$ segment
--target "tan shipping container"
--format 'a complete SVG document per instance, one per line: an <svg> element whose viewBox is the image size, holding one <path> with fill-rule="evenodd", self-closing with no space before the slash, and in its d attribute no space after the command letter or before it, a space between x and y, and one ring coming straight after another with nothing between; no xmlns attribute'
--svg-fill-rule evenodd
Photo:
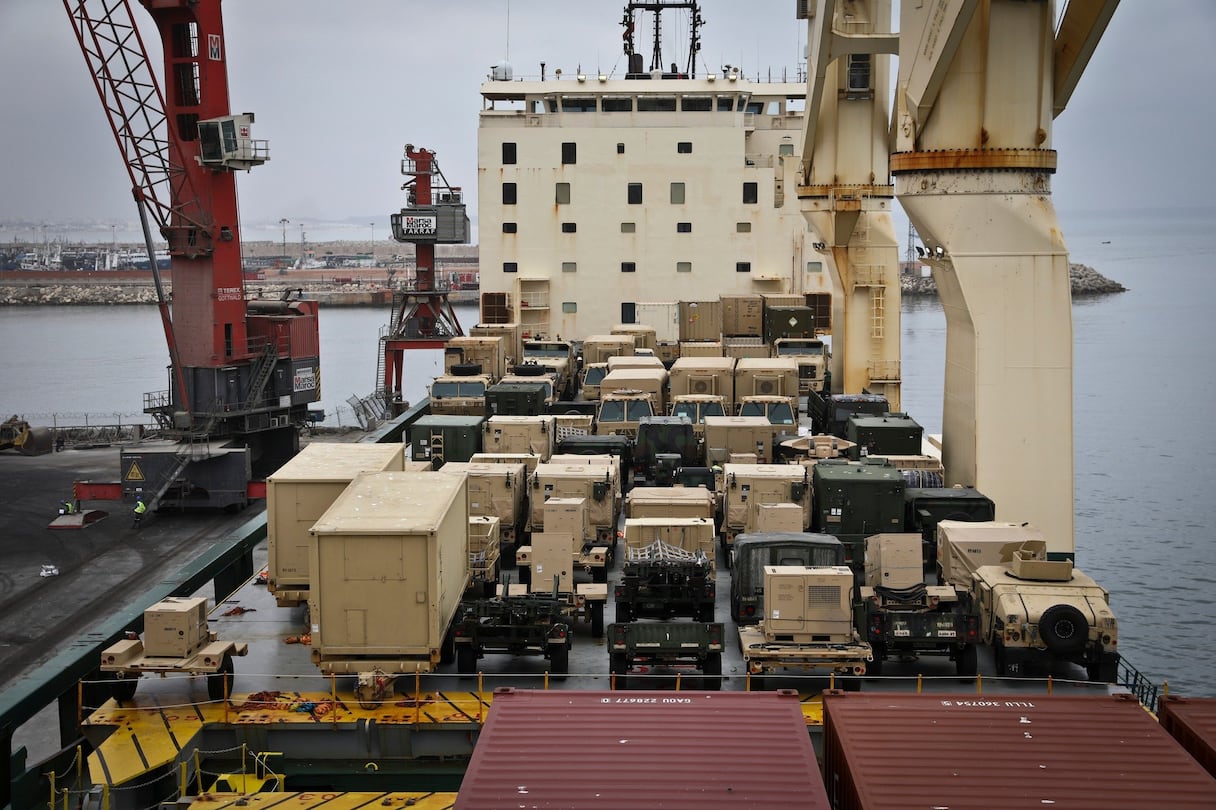
<svg viewBox="0 0 1216 810"><path fill-rule="evenodd" d="M497 382L506 372L506 362L508 341L506 334L494 336L461 336L449 338L444 348L444 365L445 373L450 374L453 366L457 364L475 364L481 366L481 373L490 375Z"/></svg>
<svg viewBox="0 0 1216 810"><path fill-rule="evenodd" d="M735 402L734 385L734 371L736 362L734 358L720 357L681 357L672 366L669 376L670 396L675 396L695 394L700 395L718 395L724 398L724 408L733 415Z"/></svg>
<svg viewBox="0 0 1216 810"><path fill-rule="evenodd" d="M792 293L762 293L761 297L765 308L774 307L803 307L807 306L806 296L802 294Z"/></svg>
<svg viewBox="0 0 1216 810"><path fill-rule="evenodd" d="M483 433L483 447L486 453L531 453L540 457L542 461L547 461L552 454L555 438L555 419L551 416L528 416L499 415L490 417L484 422Z"/></svg>
<svg viewBox="0 0 1216 810"><path fill-rule="evenodd" d="M711 562L715 560L716 546L716 535L712 518L646 517L648 518L628 518L625 522L625 532L626 558L628 558L628 549L644 548L657 540L692 553L701 551Z"/></svg>
<svg viewBox="0 0 1216 810"><path fill-rule="evenodd" d="M645 324L617 324L610 330L612 334L621 335L627 335L633 338L635 343L635 350L639 349L656 350L658 341L655 328Z"/></svg>
<svg viewBox="0 0 1216 810"><path fill-rule="evenodd" d="M739 359L734 368L734 386L736 403L748 396L782 396L792 398L796 407L799 394L798 365L792 358L749 357Z"/></svg>
<svg viewBox="0 0 1216 810"><path fill-rule="evenodd" d="M712 518L714 509L713 494L703 487L635 487L626 495L625 510L627 518Z"/></svg>
<svg viewBox="0 0 1216 810"><path fill-rule="evenodd" d="M730 296L721 296L722 314L722 335L732 337L746 336L759 337L763 335L763 298L759 295L734 295Z"/></svg>
<svg viewBox="0 0 1216 810"><path fill-rule="evenodd" d="M527 483L527 471L524 463L448 462L438 473L467 477L469 516L494 516L500 519L502 539L506 542L514 542L518 531L522 531L526 521Z"/></svg>
<svg viewBox="0 0 1216 810"><path fill-rule="evenodd" d="M679 308L680 314L679 341L717 341L721 338L723 322L722 317L722 303L719 299L714 301L680 302Z"/></svg>
<svg viewBox="0 0 1216 810"><path fill-rule="evenodd" d="M632 336L628 335L608 335L600 334L586 337L582 344L583 366L599 363L606 363L612 357L634 356L635 346Z"/></svg>
<svg viewBox="0 0 1216 810"><path fill-rule="evenodd" d="M641 354L626 356L610 357L605 361L609 372L625 369L665 369L662 361L654 355Z"/></svg>
<svg viewBox="0 0 1216 810"><path fill-rule="evenodd" d="M783 533L800 532L804 530L802 509L798 504L788 503L758 504L753 531L757 533L771 533L778 532Z"/></svg>
<svg viewBox="0 0 1216 810"><path fill-rule="evenodd" d="M538 455L530 453L477 453L470 457L470 463L501 464L525 464L526 474L530 475L542 461Z"/></svg>
<svg viewBox="0 0 1216 810"><path fill-rule="evenodd" d="M680 345L680 358L715 357L720 357L724 356L723 344L720 339L712 341L682 341Z"/></svg>
<svg viewBox="0 0 1216 810"><path fill-rule="evenodd" d="M551 498L586 498L589 518L596 531L596 541L611 543L615 535L617 517L619 513L619 484L615 476L614 467L608 464L577 463L573 464L539 464L530 479L531 513L530 530L537 531L544 530L545 502Z"/></svg>
<svg viewBox="0 0 1216 810"><path fill-rule="evenodd" d="M404 447L401 443L387 444L314 442L304 446L298 454L266 479L267 490L268 590L275 595L280 607L304 603L309 583L309 548L312 541L310 530L356 475L362 472L402 471L404 463ZM429 469L430 462L417 462Z"/></svg>
<svg viewBox="0 0 1216 810"><path fill-rule="evenodd" d="M734 535L743 532L755 532L759 508L763 504L795 504L800 508L802 524L798 532L810 526L811 514L811 485L806 468L800 465L775 464L728 464L724 468L724 529L728 543L733 543Z"/></svg>
<svg viewBox="0 0 1216 810"><path fill-rule="evenodd" d="M470 329L470 337L501 337L504 341L503 350L505 354L504 361L507 370L512 365L521 361L522 355L522 323L505 323L501 324L477 324Z"/></svg>
<svg viewBox="0 0 1216 810"><path fill-rule="evenodd" d="M770 347L761 337L725 337L723 341L723 355L737 359L752 358L768 358L771 354Z"/></svg>
<svg viewBox="0 0 1216 810"><path fill-rule="evenodd" d="M865 538L865 585L870 588L881 587L896 589L908 588L924 582L922 555L922 539L919 533L882 533Z"/></svg>
<svg viewBox="0 0 1216 810"><path fill-rule="evenodd" d="M401 672L429 671L437 666L451 622L470 579L469 562L467 485L465 477L428 473L360 473L314 526L310 558L310 604L313 659L324 673Z"/></svg>
<svg viewBox="0 0 1216 810"><path fill-rule="evenodd" d="M1012 561L1014 551L1024 548L1045 554L1047 546L1045 535L1033 525L994 521L973 522L944 520L937 525L938 567L942 583L970 591L973 573L982 566L995 565Z"/></svg>
<svg viewBox="0 0 1216 810"><path fill-rule="evenodd" d="M605 454L554 454L547 463L554 464L572 464L607 465L613 468L613 481L622 482L621 456L617 455Z"/></svg>
<svg viewBox="0 0 1216 810"><path fill-rule="evenodd" d="M723 416L705 418L705 442L708 464L723 463L733 454L755 453L760 463L767 463L772 457L772 445L774 437L788 428L772 424L764 417Z"/></svg>
<svg viewBox="0 0 1216 810"><path fill-rule="evenodd" d="M207 599L200 597L168 597L148 608L144 614L144 629L143 640L145 652L149 656L185 659L210 641L206 607Z"/></svg>

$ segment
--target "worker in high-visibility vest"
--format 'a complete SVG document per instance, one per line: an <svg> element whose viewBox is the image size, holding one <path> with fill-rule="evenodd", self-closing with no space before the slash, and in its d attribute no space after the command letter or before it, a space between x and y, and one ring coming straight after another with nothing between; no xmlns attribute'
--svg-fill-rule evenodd
<svg viewBox="0 0 1216 810"><path fill-rule="evenodd" d="M138 498L134 507L134 522L132 528L138 527L143 517L147 510L147 506L142 498Z"/></svg>

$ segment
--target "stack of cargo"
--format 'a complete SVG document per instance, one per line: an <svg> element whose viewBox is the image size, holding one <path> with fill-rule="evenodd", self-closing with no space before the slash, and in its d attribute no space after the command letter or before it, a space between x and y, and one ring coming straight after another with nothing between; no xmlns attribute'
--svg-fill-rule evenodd
<svg viewBox="0 0 1216 810"><path fill-rule="evenodd" d="M482 425L485 417L462 415L440 415L430 414L420 418L409 428L410 457L417 461L430 461L436 471L449 461L465 462L469 460L473 454L482 451Z"/></svg>
<svg viewBox="0 0 1216 810"><path fill-rule="evenodd" d="M492 416L484 422L484 435L482 443L485 453L506 454L526 453L538 456L542 462L547 461L553 452L556 424L553 416Z"/></svg>
<svg viewBox="0 0 1216 810"><path fill-rule="evenodd" d="M725 295L720 297L722 313L722 334L723 352L725 356L737 358L748 357L768 357L770 353L763 336L763 298L759 295Z"/></svg>
<svg viewBox="0 0 1216 810"><path fill-rule="evenodd" d="M469 513L470 518L492 516L500 520L502 542L513 543L526 526L528 496L526 464L519 462L489 463L485 462L449 462L439 471L444 474L467 477Z"/></svg>

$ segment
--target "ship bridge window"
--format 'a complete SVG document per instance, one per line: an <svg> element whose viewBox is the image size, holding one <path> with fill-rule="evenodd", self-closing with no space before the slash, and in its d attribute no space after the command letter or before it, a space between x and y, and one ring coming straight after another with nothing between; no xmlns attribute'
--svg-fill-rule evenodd
<svg viewBox="0 0 1216 810"><path fill-rule="evenodd" d="M681 109L686 112L711 111L713 107L713 97L709 96L686 96L681 98Z"/></svg>
<svg viewBox="0 0 1216 810"><path fill-rule="evenodd" d="M847 99L860 99L872 97L871 88L871 54L848 54L846 94Z"/></svg>
<svg viewBox="0 0 1216 810"><path fill-rule="evenodd" d="M677 273L692 273L692 263L687 261L680 261L676 263L676 269Z"/></svg>
<svg viewBox="0 0 1216 810"><path fill-rule="evenodd" d="M760 114L763 110L763 102L759 101L747 101L745 108L746 113L753 114Z"/></svg>
<svg viewBox="0 0 1216 810"><path fill-rule="evenodd" d="M555 113L559 111L557 98L553 96L546 96L543 101L545 109L551 113Z"/></svg>
<svg viewBox="0 0 1216 810"><path fill-rule="evenodd" d="M514 262L503 262L503 273L518 273L518 263Z"/></svg>
<svg viewBox="0 0 1216 810"><path fill-rule="evenodd" d="M750 233L752 229L751 222L736 222L736 232L741 233Z"/></svg>
<svg viewBox="0 0 1216 810"><path fill-rule="evenodd" d="M640 183L629 183L627 191L627 200L628 204L642 204L643 200L643 185Z"/></svg>
<svg viewBox="0 0 1216 810"><path fill-rule="evenodd" d="M676 96L639 96L637 102L637 108L639 112L672 112L676 111Z"/></svg>
<svg viewBox="0 0 1216 810"><path fill-rule="evenodd" d="M517 144L513 142L502 142L502 162L504 165L515 164L517 161Z"/></svg>
<svg viewBox="0 0 1216 810"><path fill-rule="evenodd" d="M517 233L518 229L516 222L502 222L502 233L510 233L512 234Z"/></svg>
<svg viewBox="0 0 1216 810"><path fill-rule="evenodd" d="M601 100L601 110L604 112L632 112L633 108L633 101L632 97L626 96L604 96Z"/></svg>
<svg viewBox="0 0 1216 810"><path fill-rule="evenodd" d="M692 222L677 222L677 233L692 233Z"/></svg>
<svg viewBox="0 0 1216 810"><path fill-rule="evenodd" d="M780 115L782 111L782 106L780 101L773 100L768 102L766 106L765 113L768 115Z"/></svg>
<svg viewBox="0 0 1216 810"><path fill-rule="evenodd" d="M751 270L751 266L750 262L736 262L736 272L745 273L749 273Z"/></svg>
<svg viewBox="0 0 1216 810"><path fill-rule="evenodd" d="M562 312L568 314L572 314L577 312L577 302L562 302Z"/></svg>
<svg viewBox="0 0 1216 810"><path fill-rule="evenodd" d="M685 204L685 184L682 182L674 182L670 184L670 200L671 204Z"/></svg>
<svg viewBox="0 0 1216 810"><path fill-rule="evenodd" d="M621 272L626 273L631 273L636 272L636 262L621 262Z"/></svg>
<svg viewBox="0 0 1216 810"><path fill-rule="evenodd" d="M561 160L562 164L577 164L577 142L563 142L561 148Z"/></svg>
<svg viewBox="0 0 1216 810"><path fill-rule="evenodd" d="M716 97L716 109L720 112L733 112L735 97L730 95L721 95Z"/></svg>
<svg viewBox="0 0 1216 810"><path fill-rule="evenodd" d="M515 205L517 202L517 185L513 183L503 183L502 188L502 205Z"/></svg>
<svg viewBox="0 0 1216 810"><path fill-rule="evenodd" d="M558 182L555 188L555 203L561 205L569 204L571 199L571 190L570 183L566 182Z"/></svg>
<svg viewBox="0 0 1216 810"><path fill-rule="evenodd" d="M677 153L682 154L691 154L693 150L692 149L692 142L677 142Z"/></svg>
<svg viewBox="0 0 1216 810"><path fill-rule="evenodd" d="M621 222L621 233L636 233L636 222Z"/></svg>
<svg viewBox="0 0 1216 810"><path fill-rule="evenodd" d="M742 201L745 204L758 204L758 184L755 182L743 182Z"/></svg>
<svg viewBox="0 0 1216 810"><path fill-rule="evenodd" d="M561 100L561 107L563 112L596 112L596 97L563 96Z"/></svg>

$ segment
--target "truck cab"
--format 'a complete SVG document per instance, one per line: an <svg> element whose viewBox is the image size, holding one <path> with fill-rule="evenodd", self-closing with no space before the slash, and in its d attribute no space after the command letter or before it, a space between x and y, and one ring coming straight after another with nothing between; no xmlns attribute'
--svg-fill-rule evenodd
<svg viewBox="0 0 1216 810"><path fill-rule="evenodd" d="M559 340L527 340L522 344L523 363L534 363L550 370L554 375L555 398L569 400L574 398L577 385L574 377L576 365L574 348L571 342Z"/></svg>
<svg viewBox="0 0 1216 810"><path fill-rule="evenodd" d="M596 419L595 434L602 435L615 433L633 437L637 435L638 425L643 418L655 416L652 399L649 393L634 389L619 389L601 397Z"/></svg>
<svg viewBox="0 0 1216 810"><path fill-rule="evenodd" d="M778 338L774 343L774 354L778 357L788 357L794 359L797 365L799 393L804 396L811 390L823 392L828 384L831 355L829 347L821 340L810 338Z"/></svg>
<svg viewBox="0 0 1216 810"><path fill-rule="evenodd" d="M456 364L452 367L449 373L435 378L429 387L430 409L433 414L484 416L487 412L486 392L493 382L492 375L481 373L481 365Z"/></svg>
<svg viewBox="0 0 1216 810"><path fill-rule="evenodd" d="M609 371L607 362L587 364L582 371L581 388L583 399L592 401L598 399L600 395L600 384Z"/></svg>
<svg viewBox="0 0 1216 810"><path fill-rule="evenodd" d="M782 396L757 395L742 397L739 416L757 416L766 418L773 425L789 426L796 429L797 421L797 398Z"/></svg>
<svg viewBox="0 0 1216 810"><path fill-rule="evenodd" d="M695 433L700 437L704 436L705 428L705 416L725 416L726 403L725 398L719 395L687 394L673 397L671 415L676 416L683 416L688 418L692 424Z"/></svg>

